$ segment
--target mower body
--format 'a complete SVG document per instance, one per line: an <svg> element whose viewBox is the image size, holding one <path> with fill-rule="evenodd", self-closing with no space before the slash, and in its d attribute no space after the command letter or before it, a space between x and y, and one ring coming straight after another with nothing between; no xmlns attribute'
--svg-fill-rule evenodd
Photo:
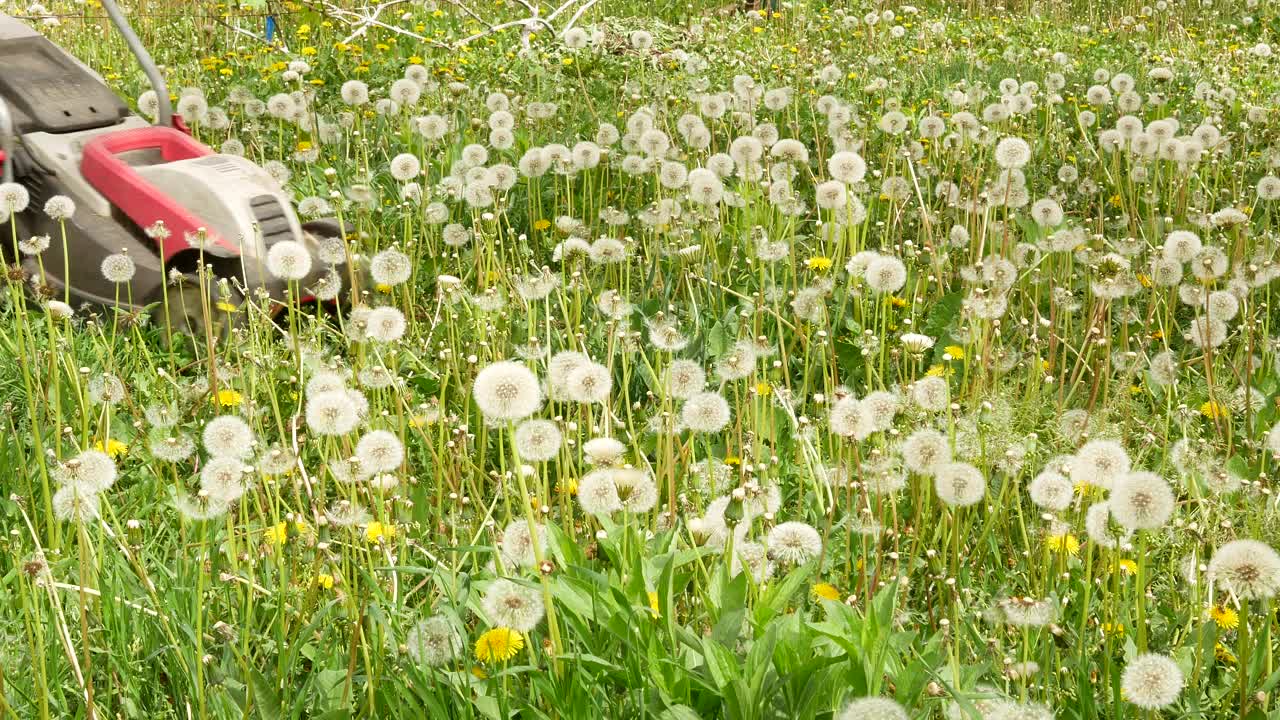
<svg viewBox="0 0 1280 720"><path fill-rule="evenodd" d="M314 244L293 210L291 198L263 168L243 157L218 153L192 138L178 116L171 125L154 125L132 113L101 77L20 20L0 13L0 102L8 106L13 131L0 139L5 175L27 188L32 200L10 229L7 217L0 217L0 245L12 259L17 241L41 234L50 237L49 249L38 257L17 257L47 293L60 299L67 290L74 302L123 306L135 310L160 301L168 278L190 275L201 261L244 293L264 292L281 299L287 289L267 271L266 257L271 245L284 240ZM108 256L124 252L138 268L126 291L104 277L100 267ZM62 195L74 200L75 214L65 221L51 220L42 209L49 198ZM299 283L305 290L314 277Z"/></svg>

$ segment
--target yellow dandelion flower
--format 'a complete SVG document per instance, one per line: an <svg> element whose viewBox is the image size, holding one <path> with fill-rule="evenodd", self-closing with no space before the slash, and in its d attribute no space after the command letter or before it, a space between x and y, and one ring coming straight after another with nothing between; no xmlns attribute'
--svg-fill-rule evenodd
<svg viewBox="0 0 1280 720"><path fill-rule="evenodd" d="M824 582L814 584L811 588L810 593L815 599L840 600L840 592L834 585Z"/></svg>
<svg viewBox="0 0 1280 720"><path fill-rule="evenodd" d="M954 369L948 368L941 364L934 364L926 372L926 376L937 377L944 377L954 375Z"/></svg>
<svg viewBox="0 0 1280 720"><path fill-rule="evenodd" d="M115 439L108 439L105 446L100 440L95 443L94 449L100 452L103 452L113 459L117 459L127 453L128 447L125 443Z"/></svg>
<svg viewBox="0 0 1280 720"><path fill-rule="evenodd" d="M288 538L288 526L286 522L280 522L268 528L265 532L265 539L268 544L275 545L282 545L286 543Z"/></svg>
<svg viewBox="0 0 1280 720"><path fill-rule="evenodd" d="M1201 414L1210 419L1217 419L1225 417L1229 414L1229 410L1224 404L1213 401L1207 401L1200 406L1200 410Z"/></svg>
<svg viewBox="0 0 1280 720"><path fill-rule="evenodd" d="M396 526L392 523L384 523L377 521L372 521L366 526L365 533L367 539L371 542L381 542L384 540L389 540L395 537L397 530Z"/></svg>
<svg viewBox="0 0 1280 720"><path fill-rule="evenodd" d="M888 304L896 308L902 308L907 306L907 300L900 297L891 295L885 300Z"/></svg>
<svg viewBox="0 0 1280 720"><path fill-rule="evenodd" d="M524 639L520 632L506 627L496 627L485 632L477 639L475 647L475 654L478 660L487 664L501 663L510 660L524 647Z"/></svg>
<svg viewBox="0 0 1280 720"><path fill-rule="evenodd" d="M380 293L385 294L390 294L393 292L393 288L390 284L380 283L375 286L375 290Z"/></svg>
<svg viewBox="0 0 1280 720"><path fill-rule="evenodd" d="M1124 637L1125 633L1125 627L1123 623L1102 623L1101 628L1104 634L1119 637Z"/></svg>
<svg viewBox="0 0 1280 720"><path fill-rule="evenodd" d="M657 593L653 591L649 591L647 594L650 611L653 617L656 618L660 617L659 598Z"/></svg>
<svg viewBox="0 0 1280 720"><path fill-rule="evenodd" d="M232 407L240 405L243 399L241 393L231 389L223 389L218 392L216 397L217 403L220 407Z"/></svg>
<svg viewBox="0 0 1280 720"><path fill-rule="evenodd" d="M767 396L771 394L772 390L772 386L766 382L760 382L755 385L755 392L761 396Z"/></svg>
<svg viewBox="0 0 1280 720"><path fill-rule="evenodd" d="M332 589L334 585L334 577L330 574L320 573L315 576L314 580L314 584L317 588L326 589Z"/></svg>
<svg viewBox="0 0 1280 720"><path fill-rule="evenodd" d="M1229 648L1222 643L1220 642L1215 644L1215 658L1220 662L1228 664L1236 664L1236 658Z"/></svg>
<svg viewBox="0 0 1280 720"><path fill-rule="evenodd" d="M533 223L533 228L538 231L542 231L547 229L551 226L551 222L546 219L539 219Z"/></svg>
<svg viewBox="0 0 1280 720"><path fill-rule="evenodd" d="M215 303L215 307L222 312L233 313L238 311L238 306L230 302L224 301L219 301Z"/></svg>
<svg viewBox="0 0 1280 720"><path fill-rule="evenodd" d="M558 482L557 487L558 491L569 496L576 496L578 489L578 482L576 478L565 478Z"/></svg>
<svg viewBox="0 0 1280 720"><path fill-rule="evenodd" d="M1118 561L1118 569L1121 574L1126 575L1136 575L1138 568L1136 562L1130 559L1123 559Z"/></svg>
<svg viewBox="0 0 1280 720"><path fill-rule="evenodd" d="M1219 605L1212 608L1209 613L1211 618L1218 627L1225 630L1235 630L1239 625L1239 615L1234 609L1223 605Z"/></svg>
<svg viewBox="0 0 1280 720"><path fill-rule="evenodd" d="M736 456L728 456L724 458L724 464L732 466L737 466L741 464L741 459Z"/></svg>
<svg viewBox="0 0 1280 720"><path fill-rule="evenodd" d="M1064 535L1056 535L1047 537L1046 542L1046 546L1051 550L1057 552L1065 553L1072 556L1076 556L1080 548L1080 542L1076 536L1069 534Z"/></svg>
<svg viewBox="0 0 1280 720"><path fill-rule="evenodd" d="M810 270L825 271L832 267L833 262L830 258L822 256L814 256L806 260L806 265Z"/></svg>
<svg viewBox="0 0 1280 720"><path fill-rule="evenodd" d="M944 348L945 353L951 356L952 359L959 360L965 360L965 351L963 347L956 345L949 345Z"/></svg>
<svg viewBox="0 0 1280 720"><path fill-rule="evenodd" d="M318 52L316 48L311 46L306 46L301 49L300 53L305 56L315 56Z"/></svg>

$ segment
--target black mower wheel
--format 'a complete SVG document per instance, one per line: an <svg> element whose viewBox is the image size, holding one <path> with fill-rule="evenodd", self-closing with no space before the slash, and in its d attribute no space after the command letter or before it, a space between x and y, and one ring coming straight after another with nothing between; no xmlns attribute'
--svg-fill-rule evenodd
<svg viewBox="0 0 1280 720"><path fill-rule="evenodd" d="M230 297L223 298L220 290L211 287L208 299L202 295L200 285L196 276L186 276L179 285L167 287L167 307L165 297L157 298L152 319L161 330L166 343L171 344L177 336L187 336L202 344L210 333L215 343L222 344L229 340L233 330L240 322L244 302L242 296L232 288Z"/></svg>

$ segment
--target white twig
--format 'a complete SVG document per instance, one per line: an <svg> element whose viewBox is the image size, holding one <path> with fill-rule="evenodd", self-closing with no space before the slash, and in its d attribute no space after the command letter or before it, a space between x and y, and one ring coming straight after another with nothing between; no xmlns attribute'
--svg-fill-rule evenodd
<svg viewBox="0 0 1280 720"><path fill-rule="evenodd" d="M409 0L385 0L375 5L367 5L352 9L341 7L332 0L322 0L317 8L329 18L343 23L353 29L342 43L349 43L361 36L366 36L371 28L379 28L441 48L456 49L482 38L516 27L521 27L521 46L526 50L530 49L532 35L541 27L556 36L575 26L580 19L599 0L566 0L547 16L542 16L540 8L526 0L516 0L530 15L521 19L498 23L491 22L466 5L462 0L445 0L451 5L482 26L484 30L449 44L444 43L381 20L381 15L385 10ZM564 26L558 29L551 22L574 6L579 6ZM257 37L237 27L231 26L236 32Z"/></svg>

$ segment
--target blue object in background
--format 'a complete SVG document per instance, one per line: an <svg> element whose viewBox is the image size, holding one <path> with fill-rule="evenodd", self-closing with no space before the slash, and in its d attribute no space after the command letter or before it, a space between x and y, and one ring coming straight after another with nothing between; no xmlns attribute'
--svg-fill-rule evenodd
<svg viewBox="0 0 1280 720"><path fill-rule="evenodd" d="M268 43L273 42L277 31L277 25L276 20L273 15L267 15L265 22L265 38Z"/></svg>

